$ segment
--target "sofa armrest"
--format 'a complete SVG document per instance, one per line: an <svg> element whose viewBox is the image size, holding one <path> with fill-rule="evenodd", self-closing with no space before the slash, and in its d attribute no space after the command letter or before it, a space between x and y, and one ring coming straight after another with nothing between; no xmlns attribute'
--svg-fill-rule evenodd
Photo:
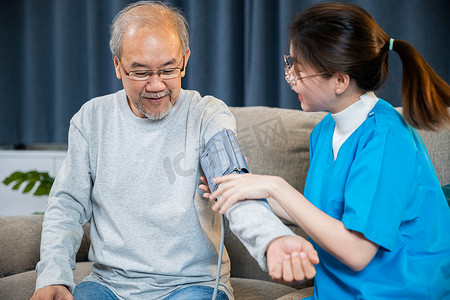
<svg viewBox="0 0 450 300"><path fill-rule="evenodd" d="M35 269L35 267L40 258L40 245L43 219L43 215L29 215L25 216L10 216L0 218L0 278ZM77 254L76 261L87 261L90 242L89 237L89 223L83 227L85 232L80 249Z"/></svg>
<svg viewBox="0 0 450 300"><path fill-rule="evenodd" d="M43 215L30 215L28 216L18 216L4 217L0 218L0 278L26 271L34 269L39 259L40 240L42 228Z"/></svg>

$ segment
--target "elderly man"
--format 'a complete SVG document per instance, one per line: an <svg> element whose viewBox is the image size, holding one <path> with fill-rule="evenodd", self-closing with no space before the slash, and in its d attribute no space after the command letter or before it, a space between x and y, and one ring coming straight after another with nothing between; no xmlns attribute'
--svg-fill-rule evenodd
<svg viewBox="0 0 450 300"><path fill-rule="evenodd" d="M213 291L220 238L220 216L211 209L212 203L201 196L199 188L201 172L199 159L209 139L223 128L235 130L235 121L225 104L214 97L202 97L196 92L181 89L181 82L190 55L188 34L186 21L179 11L158 2L137 2L123 9L115 18L112 25L110 44L117 78L122 80L124 90L92 100L86 103L70 122L68 151L49 197L43 228L40 261L37 266L37 290L32 299L73 299L71 291L76 299L210 299ZM236 204L226 215L230 222L230 226L263 268L267 267L276 279L313 277L317 254L310 243L294 235L259 200ZM82 225L91 221L91 239L90 260L94 262L91 274L75 287L72 270L83 233ZM232 299L232 289L229 282L230 263L225 251L222 261L220 285L217 299ZM173 171L174 161L179 170Z"/></svg>

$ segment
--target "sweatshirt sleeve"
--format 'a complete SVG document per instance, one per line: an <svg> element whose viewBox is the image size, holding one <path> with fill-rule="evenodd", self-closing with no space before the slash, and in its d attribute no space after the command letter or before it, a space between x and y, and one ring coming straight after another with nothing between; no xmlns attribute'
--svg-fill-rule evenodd
<svg viewBox="0 0 450 300"><path fill-rule="evenodd" d="M36 289L51 285L59 284L67 286L72 293L75 286L72 269L75 269L76 254L80 246L84 231L82 227L90 218L92 211L90 200L91 188L92 184L89 169L88 143L78 127L71 123L69 130L69 144L66 157L59 171L47 201L47 207L44 218L42 233L40 253L40 260L36 267L37 274Z"/></svg>
<svg viewBox="0 0 450 300"><path fill-rule="evenodd" d="M280 219L260 200L249 200L236 203L225 214L229 221L230 230L236 235L248 250L251 255L256 259L262 270L267 271L266 251L269 244L277 238L284 236L290 236L295 235L288 227L284 225Z"/></svg>
<svg viewBox="0 0 450 300"><path fill-rule="evenodd" d="M262 269L267 272L266 250L269 244L275 239L284 236L296 235L271 211L267 204L259 200L249 200L237 203L224 215L228 218L231 231L236 235L248 250L251 255L255 258ZM205 115L210 117L206 118L207 122L203 136L205 145L213 135L223 129L230 129L236 132L236 125L235 120L229 109L225 104L221 103L222 105L216 106Z"/></svg>

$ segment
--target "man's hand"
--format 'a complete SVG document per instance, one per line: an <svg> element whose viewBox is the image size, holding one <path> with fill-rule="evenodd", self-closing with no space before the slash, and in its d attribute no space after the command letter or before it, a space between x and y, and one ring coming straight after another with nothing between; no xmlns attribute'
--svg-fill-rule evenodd
<svg viewBox="0 0 450 300"><path fill-rule="evenodd" d="M269 274L275 281L283 283L289 283L295 281L302 281L302 280L314 278L316 273L314 265L319 263L318 254L310 242L299 236L284 236L272 241L269 245L266 252Z"/></svg>
<svg viewBox="0 0 450 300"><path fill-rule="evenodd" d="M74 300L74 298L71 293L66 286L62 285L50 285L52 286L48 286L38 289L35 293L30 300Z"/></svg>

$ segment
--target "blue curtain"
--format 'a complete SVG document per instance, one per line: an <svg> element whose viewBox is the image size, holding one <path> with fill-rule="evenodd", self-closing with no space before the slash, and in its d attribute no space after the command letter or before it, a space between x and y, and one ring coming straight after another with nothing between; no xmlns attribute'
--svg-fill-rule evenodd
<svg viewBox="0 0 450 300"><path fill-rule="evenodd" d="M122 88L115 76L109 47L109 26L115 14L125 5L134 1L116 0L2 0L0 11L0 144L57 143L66 143L69 120L83 103L94 97L114 92ZM284 81L282 57L287 47L287 28L297 13L309 5L320 1L294 0L174 0L168 2L181 8L187 16L191 31L191 56L182 88L198 90L203 95L212 94L232 106L250 106L261 105L301 109L297 98ZM363 6L390 36L408 41L420 51L439 75L449 82L450 78L450 2L446 0L377 0L345 1ZM401 62L394 52L390 59L390 75L387 83L377 94L396 106L401 105L400 96Z"/></svg>

